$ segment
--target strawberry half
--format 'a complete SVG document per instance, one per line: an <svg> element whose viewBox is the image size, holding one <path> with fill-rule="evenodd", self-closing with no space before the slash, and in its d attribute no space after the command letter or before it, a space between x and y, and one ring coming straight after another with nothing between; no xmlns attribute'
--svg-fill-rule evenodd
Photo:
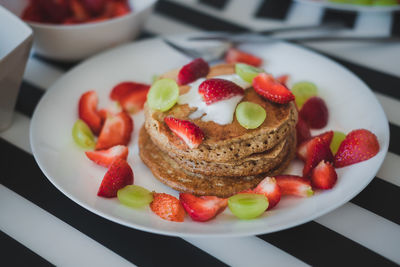
<svg viewBox="0 0 400 267"><path fill-rule="evenodd" d="M100 133L95 149L98 150L107 149L117 145L124 145L126 146L129 142L131 138L131 134L134 126L131 117L125 112L120 112L119 114L113 115L107 117Z"/></svg>
<svg viewBox="0 0 400 267"><path fill-rule="evenodd" d="M115 146L110 148L106 150L88 151L85 152L86 156L95 163L102 166L107 167L108 167L112 164L114 160L118 159L122 159L126 160L128 156L128 149L126 146L122 145L117 145Z"/></svg>
<svg viewBox="0 0 400 267"><path fill-rule="evenodd" d="M228 203L228 199L219 198L215 196L203 196L197 197L191 194L185 193L180 193L179 198L183 207L189 215L193 220L202 222L207 221L213 218L220 213L224 211Z"/></svg>
<svg viewBox="0 0 400 267"><path fill-rule="evenodd" d="M177 77L177 81L178 85L184 85L194 81L198 79L199 78L204 77L208 74L210 69L208 63L206 62L201 58L197 58L195 59L189 63L183 66L180 70Z"/></svg>
<svg viewBox="0 0 400 267"><path fill-rule="evenodd" d="M311 134L310 130L308 126L301 117L298 117L298 121L296 125L296 130L297 144L299 145L308 140L311 138Z"/></svg>
<svg viewBox="0 0 400 267"><path fill-rule="evenodd" d="M183 222L184 220L185 211L180 202L177 198L171 195L164 193L153 193L153 200L150 206L151 210L157 215L163 219L176 222Z"/></svg>
<svg viewBox="0 0 400 267"><path fill-rule="evenodd" d="M328 162L322 161L312 170L311 177L311 183L314 188L321 189L331 189L335 184L337 180L337 174L332 164Z"/></svg>
<svg viewBox="0 0 400 267"><path fill-rule="evenodd" d="M310 128L315 129L320 129L326 126L328 121L328 115L329 117L328 109L323 99L319 97L314 96L314 97L309 98L303 105L300 111L299 110L299 115L307 124Z"/></svg>
<svg viewBox="0 0 400 267"><path fill-rule="evenodd" d="M297 155L300 159L304 161L308 158L311 153L312 147L316 144L314 143L318 142L317 138L318 138L322 139L319 141L326 143L329 147L333 137L333 131L327 131L304 142L300 143L297 150Z"/></svg>
<svg viewBox="0 0 400 267"><path fill-rule="evenodd" d="M127 185L133 184L134 178L132 170L129 165L125 160L121 159L116 159L112 164L107 172L104 177L98 191L97 195L100 196L109 198L117 196L117 191Z"/></svg>
<svg viewBox="0 0 400 267"><path fill-rule="evenodd" d="M283 104L287 103L295 99L294 95L291 92L287 87L275 79L272 75L265 73L259 73L253 80L252 84L255 91L260 95L271 101L276 103Z"/></svg>
<svg viewBox="0 0 400 267"><path fill-rule="evenodd" d="M198 91L202 96L207 105L209 105L222 100L231 98L237 95L244 95L244 89L239 86L233 82L228 80L217 78L212 78L206 80L199 85Z"/></svg>
<svg viewBox="0 0 400 267"><path fill-rule="evenodd" d="M320 137L316 137L311 140L311 141L308 148L307 149L307 156L305 162L305 164L303 170L303 176L305 177L309 177L313 168L317 165L320 161L325 160L329 162L333 162L334 158L330 149L329 145L325 140Z"/></svg>
<svg viewBox="0 0 400 267"><path fill-rule="evenodd" d="M271 177L266 177L259 183L255 189L253 189L253 193L262 194L264 194L267 198L269 203L267 211L268 210L269 210L276 206L280 200L282 195L281 190L277 183L275 178Z"/></svg>
<svg viewBox="0 0 400 267"><path fill-rule="evenodd" d="M357 129L359 130L354 130L349 133L342 142L335 156L334 165L338 168L346 166L363 161L370 159L378 153L380 148L376 135L369 131L365 129Z"/></svg>
<svg viewBox="0 0 400 267"><path fill-rule="evenodd" d="M190 149L196 148L201 144L204 138L204 134L200 128L192 122L185 120L178 119L170 116L164 118L164 121L173 133L175 134L185 142L188 146Z"/></svg>
<svg viewBox="0 0 400 267"><path fill-rule="evenodd" d="M278 175L280 176L275 176L276 181L281 190L282 195L292 195L302 197L308 197L312 195L314 193L312 189L310 181L306 178L294 175Z"/></svg>
<svg viewBox="0 0 400 267"><path fill-rule="evenodd" d="M225 61L230 64L235 63L245 63L253 66L258 67L263 63L262 59L256 56L238 49L234 48L230 48L226 53L225 57Z"/></svg>
<svg viewBox="0 0 400 267"><path fill-rule="evenodd" d="M96 92L92 90L81 95L78 106L79 118L81 119L90 127L94 134L98 135L102 127L102 119L97 110L98 101L98 97Z"/></svg>
<svg viewBox="0 0 400 267"><path fill-rule="evenodd" d="M281 75L276 78L277 81L286 86L287 82L289 78L289 75L287 74L283 75Z"/></svg>
<svg viewBox="0 0 400 267"><path fill-rule="evenodd" d="M122 82L113 87L112 91L111 91L109 96L111 100L118 101L120 101L127 97L131 94L135 92L145 90L150 88L150 86L146 84L133 82L129 81L125 81L127 82Z"/></svg>

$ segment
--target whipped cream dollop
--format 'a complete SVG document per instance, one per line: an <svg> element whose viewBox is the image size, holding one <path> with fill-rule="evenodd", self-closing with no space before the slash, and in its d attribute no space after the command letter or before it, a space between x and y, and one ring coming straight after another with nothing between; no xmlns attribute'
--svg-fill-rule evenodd
<svg viewBox="0 0 400 267"><path fill-rule="evenodd" d="M190 108L197 108L197 110L188 116L191 119L196 119L201 117L201 120L206 121L212 121L221 125L224 125L232 123L235 110L237 105L241 100L244 96L239 95L207 105L203 100L202 95L197 91L201 83L207 79L201 78L187 85L190 86L190 90L185 94L179 96L178 100L178 104L188 104ZM251 84L243 80L236 74L232 74L228 75L223 75L212 77L217 78L228 80L233 82L244 89L250 88Z"/></svg>

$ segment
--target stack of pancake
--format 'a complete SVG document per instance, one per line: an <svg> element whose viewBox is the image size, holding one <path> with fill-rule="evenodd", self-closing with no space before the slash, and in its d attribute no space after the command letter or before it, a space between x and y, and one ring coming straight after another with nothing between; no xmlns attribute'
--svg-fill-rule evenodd
<svg viewBox="0 0 400 267"><path fill-rule="evenodd" d="M259 104L266 110L267 116L262 125L255 129L249 130L242 127L235 118L231 124L221 125L211 121L207 122L200 119L189 119L189 115L195 111L187 105L176 105L165 113L151 109L145 104L145 124L140 131L139 140L140 157L151 170L155 177L165 184L181 192L191 193L197 195L212 195L222 197L228 197L234 194L254 187L267 175L271 176L283 173L294 156L296 148L296 136L295 127L297 120L297 112L293 102L286 104L275 104L258 95L252 88L247 88L242 101L249 101ZM179 119L189 120L197 125L204 132L205 138L198 148L191 149L177 136L172 132L164 122L165 116L172 116ZM211 67L207 78L235 73L234 65L224 64ZM178 71L173 71L161 76L175 79ZM189 86L180 86L180 95L188 92Z"/></svg>

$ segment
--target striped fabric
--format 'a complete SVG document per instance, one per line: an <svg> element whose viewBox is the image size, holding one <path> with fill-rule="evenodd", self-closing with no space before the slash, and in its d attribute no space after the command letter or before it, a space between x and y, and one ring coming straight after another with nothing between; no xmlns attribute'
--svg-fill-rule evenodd
<svg viewBox="0 0 400 267"><path fill-rule="evenodd" d="M307 46L320 52L350 69L370 86L383 106L389 120L391 137L388 155L376 177L364 190L345 205L313 221L287 230L265 235L234 238L186 238L170 237L147 233L116 224L88 211L66 197L48 181L37 165L31 153L28 136L30 120L37 103L53 82L77 63L64 63L56 62L34 55L30 58L17 102L14 124L9 129L0 133L1 179L0 192L1 266L133 266L305 266L395 266L400 264L400 153L400 45L390 44L342 43L308 43ZM230 31L259 30L295 24L318 24L339 20L345 21L349 31L356 32L368 31L390 35L400 35L400 13L376 14L360 14L353 12L339 12L292 2L288 0L167 0L158 3L140 38L147 38L157 35L197 31L218 30Z"/></svg>

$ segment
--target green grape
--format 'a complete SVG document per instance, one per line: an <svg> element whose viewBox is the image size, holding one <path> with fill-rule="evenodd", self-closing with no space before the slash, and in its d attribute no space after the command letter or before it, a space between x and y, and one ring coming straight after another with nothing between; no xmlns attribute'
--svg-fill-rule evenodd
<svg viewBox="0 0 400 267"><path fill-rule="evenodd" d="M257 217L261 215L267 209L269 204L266 196L262 194L256 194L245 193L239 194L233 196L228 199L228 204L229 208L234 215L241 219L252 219Z"/></svg>
<svg viewBox="0 0 400 267"><path fill-rule="evenodd" d="M374 0L373 3L373 5L380 6L390 6L400 4L396 1L398 0Z"/></svg>
<svg viewBox="0 0 400 267"><path fill-rule="evenodd" d="M155 81L151 87L147 96L147 102L150 108L162 111L166 111L173 107L177 101L179 96L179 88L177 84L174 80L168 78L158 79L160 80Z"/></svg>
<svg viewBox="0 0 400 267"><path fill-rule="evenodd" d="M160 77L160 75L154 74L152 77L152 83L156 82Z"/></svg>
<svg viewBox="0 0 400 267"><path fill-rule="evenodd" d="M310 97L318 95L318 91L317 86L313 83L305 81L301 82L299 82L294 84L292 87L292 92L295 96L295 101L298 108L300 109L302 106Z"/></svg>
<svg viewBox="0 0 400 267"><path fill-rule="evenodd" d="M349 2L348 0L329 0L329 2L331 2L345 4Z"/></svg>
<svg viewBox="0 0 400 267"><path fill-rule="evenodd" d="M91 130L87 124L83 121L79 119L73 124L72 134L73 138L76 144L83 148L88 149L93 149L95 146L95 139L93 134Z"/></svg>
<svg viewBox="0 0 400 267"><path fill-rule="evenodd" d="M241 102L236 108L236 117L238 121L241 126L247 129L254 129L260 126L264 121L266 117L266 112L264 108L259 105L255 103L249 102Z"/></svg>
<svg viewBox="0 0 400 267"><path fill-rule="evenodd" d="M356 5L372 5L372 0L351 0L350 3Z"/></svg>
<svg viewBox="0 0 400 267"><path fill-rule="evenodd" d="M333 155L335 155L337 152L342 141L345 139L346 135L342 132L338 131L334 131L334 133L333 138L331 142L330 147L331 150Z"/></svg>
<svg viewBox="0 0 400 267"><path fill-rule="evenodd" d="M264 70L260 68L256 68L256 67L241 63L237 63L236 65L235 63L235 71L237 75L239 75L240 78L249 83L252 83L253 79L260 73L265 71Z"/></svg>
<svg viewBox="0 0 400 267"><path fill-rule="evenodd" d="M135 185L128 185L123 188L118 190L117 193L118 200L123 204L130 207L135 208L142 208L148 205L153 201L153 197L152 193L148 190L142 187Z"/></svg>

